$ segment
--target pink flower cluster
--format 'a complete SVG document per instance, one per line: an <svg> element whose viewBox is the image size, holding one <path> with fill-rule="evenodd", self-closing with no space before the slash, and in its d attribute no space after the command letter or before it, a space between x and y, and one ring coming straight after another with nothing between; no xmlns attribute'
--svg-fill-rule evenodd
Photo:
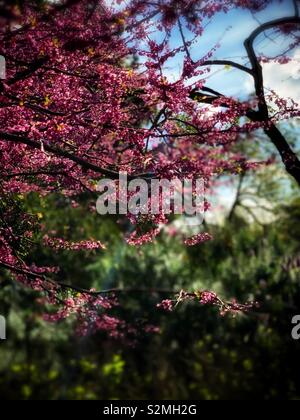
<svg viewBox="0 0 300 420"><path fill-rule="evenodd" d="M157 304L157 307L162 309L163 310L171 312L173 310L174 302L172 300L168 299L167 300L163 300L161 303Z"/></svg>
<svg viewBox="0 0 300 420"><path fill-rule="evenodd" d="M61 250L66 250L77 251L86 250L91 251L100 249L104 250L107 248L99 241L88 241L86 240L78 242L69 242L63 239L59 238L51 238L47 235L45 235L44 238L44 244L58 251Z"/></svg>
<svg viewBox="0 0 300 420"><path fill-rule="evenodd" d="M106 313L118 305L118 303L114 296L107 297L99 296L92 291L88 292L75 294L71 297L65 299L61 308L53 313L43 315L43 319L48 322L55 323L70 317L76 320L78 334L83 335L92 334L98 331L103 331L108 332L111 337L118 337L124 335L126 324L119 319Z"/></svg>
<svg viewBox="0 0 300 420"><path fill-rule="evenodd" d="M213 238L210 234L206 233L202 233L194 236L185 240L185 244L188 246L193 246L212 240Z"/></svg>
<svg viewBox="0 0 300 420"><path fill-rule="evenodd" d="M178 305L184 302L189 302L194 301L199 302L203 305L213 306L218 307L221 316L224 316L228 313L234 315L242 313L246 313L258 307L258 302L248 302L244 304L240 304L235 300L228 302L221 299L215 292L209 291L198 291L191 293L181 290L174 300L167 299L158 304L157 307L162 309L168 312L172 312Z"/></svg>
<svg viewBox="0 0 300 420"><path fill-rule="evenodd" d="M134 231L126 240L126 241L129 245L136 246L140 246L149 243L153 242L153 241L159 234L161 230L160 228L155 228L148 232L139 236L138 235L137 231Z"/></svg>
<svg viewBox="0 0 300 420"><path fill-rule="evenodd" d="M218 299L216 293L208 291L206 291L201 293L200 302L203 304L215 304Z"/></svg>

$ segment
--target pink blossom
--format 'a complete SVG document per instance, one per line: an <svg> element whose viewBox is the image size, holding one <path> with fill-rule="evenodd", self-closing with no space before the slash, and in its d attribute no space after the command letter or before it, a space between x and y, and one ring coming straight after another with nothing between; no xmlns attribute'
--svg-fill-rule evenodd
<svg viewBox="0 0 300 420"><path fill-rule="evenodd" d="M76 242L70 242L60 238L51 238L47 235L45 235L44 238L44 243L48 246L56 250L70 250L75 251L88 250L92 251L93 250L106 249L105 245L104 245L99 241L87 241L87 240Z"/></svg>
<svg viewBox="0 0 300 420"><path fill-rule="evenodd" d="M216 302L217 298L217 297L216 293L207 291L208 292L202 292L201 295L200 302L203 304L212 304Z"/></svg>
<svg viewBox="0 0 300 420"><path fill-rule="evenodd" d="M202 233L185 240L185 244L189 246L193 246L212 240L213 238L210 234L206 233Z"/></svg>
<svg viewBox="0 0 300 420"><path fill-rule="evenodd" d="M163 300L159 305L158 303L157 307L169 312L173 311L174 302L172 300L166 299L167 300Z"/></svg>

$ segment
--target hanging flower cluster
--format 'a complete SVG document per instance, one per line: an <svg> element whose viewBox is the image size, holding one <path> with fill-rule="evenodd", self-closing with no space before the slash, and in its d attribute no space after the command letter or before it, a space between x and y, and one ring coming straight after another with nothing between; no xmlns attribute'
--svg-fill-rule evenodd
<svg viewBox="0 0 300 420"><path fill-rule="evenodd" d="M88 241L86 240L78 242L70 242L63 240L65 239L57 238L51 238L47 235L45 236L44 237L44 244L55 250L59 251L60 250L69 250L74 251L87 250L91 251L93 250L106 249L105 245L104 245L99 241Z"/></svg>
<svg viewBox="0 0 300 420"><path fill-rule="evenodd" d="M172 312L178 305L184 302L189 301L187 302L194 301L199 303L202 305L206 305L213 306L217 307L219 311L221 316L225 316L227 314L235 315L252 311L259 307L259 304L256 302L248 302L244 304L240 304L235 300L230 301L230 302L222 300L215 292L209 291L197 291L193 293L189 293L182 290L176 297L174 300L168 299L161 302L157 307L168 312Z"/></svg>

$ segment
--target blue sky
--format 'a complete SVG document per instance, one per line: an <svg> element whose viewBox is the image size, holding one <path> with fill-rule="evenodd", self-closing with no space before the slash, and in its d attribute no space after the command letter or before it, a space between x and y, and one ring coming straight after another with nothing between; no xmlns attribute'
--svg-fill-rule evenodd
<svg viewBox="0 0 300 420"><path fill-rule="evenodd" d="M253 16L250 12L238 9L232 11L227 14L221 13L214 17L211 23L205 22L208 25L203 34L191 48L191 55L194 60L200 59L208 53L212 47L220 43L220 46L214 54L214 59L231 59L243 64L248 64L248 60L243 46L243 42L258 25L258 21L263 23L269 20L292 15L294 11L291 0L284 0L282 1L274 0L272 4L265 10ZM233 68L227 70L223 67L212 67L208 85L226 95L233 96L243 97L253 91L253 83L251 76ZM276 65L276 77L274 77L274 68L268 64L265 67L265 76L268 87L275 89L283 82L288 81L288 86L279 86L279 94L286 93L298 101L300 98L298 75L300 78L300 55L297 51L291 54L295 54L295 61L290 64L283 66ZM269 31L270 39L261 35L256 42L257 51L271 56L275 56L287 47L287 41L280 37L276 39L272 31ZM178 54L175 58L169 60L165 68L165 75L171 80L176 80L181 73L184 54ZM174 48L182 43L178 28L173 30L171 38L171 44ZM154 38L158 40L160 38L156 32ZM289 73L293 73L292 81ZM189 37L187 31L185 36ZM272 76L268 74L271 70ZM290 71L293 65L293 72Z"/></svg>

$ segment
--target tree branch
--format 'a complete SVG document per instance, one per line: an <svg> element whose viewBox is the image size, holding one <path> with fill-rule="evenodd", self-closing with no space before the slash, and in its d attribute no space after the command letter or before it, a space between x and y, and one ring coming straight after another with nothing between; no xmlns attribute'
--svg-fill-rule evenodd
<svg viewBox="0 0 300 420"><path fill-rule="evenodd" d="M244 44L251 64L255 85L255 89L259 102L259 120L267 122L269 121L269 112L265 97L264 86L263 69L255 53L254 42L259 35L267 30L277 26L281 26L289 24L300 24L299 12L295 14L297 16L278 19L265 23L260 26L245 40ZM287 171L297 182L300 187L300 162L297 156L293 151L285 138L273 123L269 128L264 130L264 131L277 149L281 157Z"/></svg>
<svg viewBox="0 0 300 420"><path fill-rule="evenodd" d="M180 18L178 18L178 23L179 29L183 44L187 57L191 60L191 57L187 43L185 38L183 29L182 24Z"/></svg>
<svg viewBox="0 0 300 420"><path fill-rule="evenodd" d="M44 57L36 60L30 64L29 64L28 68L15 74L15 76L6 82L8 86L9 85L12 85L20 81L26 80L29 77L44 66L49 60L49 57L46 56Z"/></svg>
<svg viewBox="0 0 300 420"><path fill-rule="evenodd" d="M235 62L227 60L209 60L202 63L201 66L210 66L215 65L230 66L238 69L251 75L253 75L252 70L245 66Z"/></svg>
<svg viewBox="0 0 300 420"><path fill-rule="evenodd" d="M298 17L299 17L299 8L298 4L297 4L299 0L293 0L294 7L295 11L295 16Z"/></svg>
<svg viewBox="0 0 300 420"><path fill-rule="evenodd" d="M0 267L1 267L15 273L27 276L34 279L37 278L51 283L64 289L69 290L80 293L93 296L97 296L107 294L116 294L131 293L133 294L138 293L161 294L176 294L180 292L168 289L154 289L140 288L124 289L116 288L98 291L93 291L79 287L75 286L62 282L57 282L39 273L36 273L27 269L14 266L10 264L0 261Z"/></svg>
<svg viewBox="0 0 300 420"><path fill-rule="evenodd" d="M255 88L257 96L262 99L264 97L263 76L262 67L260 64L255 52L254 43L257 37L262 33L277 26L281 26L291 24L300 24L300 18L296 16L272 20L261 25L253 31L249 37L245 40L244 45L252 67L252 74L254 78L255 82ZM263 112L267 112L265 106L261 109Z"/></svg>
<svg viewBox="0 0 300 420"><path fill-rule="evenodd" d="M289 145L287 141L278 128L273 124L272 124L270 128L264 130L267 135L270 139L278 151L281 157L287 171L297 182L300 187L300 162L298 157L293 151Z"/></svg>
<svg viewBox="0 0 300 420"><path fill-rule="evenodd" d="M102 168L90 162L59 148L45 144L43 146L44 150L50 153L63 158L69 159L83 168L109 177L112 179L119 179L119 173L117 172ZM17 143L21 143L26 145L32 148L41 150L41 144L24 136L21 136L14 134L4 132L0 132L0 139ZM138 174L134 175L128 175L128 179L130 180L138 178L149 178L153 177L153 174Z"/></svg>
<svg viewBox="0 0 300 420"><path fill-rule="evenodd" d="M265 134L269 137L271 141L274 145L279 153L281 157L287 172L295 179L300 187L300 161L296 154L295 154L285 138L279 130L273 123L269 128L264 130ZM204 95L200 92L193 91L190 96L192 100L202 103L209 104L213 105L216 100L222 98L223 96L208 95ZM268 114L266 118L262 113L249 108L246 113L246 115L251 121L256 122L261 122L268 121ZM219 103L218 105L225 108L229 107L228 103L224 102L225 103Z"/></svg>
<svg viewBox="0 0 300 420"><path fill-rule="evenodd" d="M228 216L228 220L231 221L232 221L234 215L237 207L240 205L240 198L244 180L245 176L245 175L243 172L240 176L237 189L235 200L233 204L230 212Z"/></svg>
<svg viewBox="0 0 300 420"><path fill-rule="evenodd" d="M294 1L295 9L295 16L278 19L267 22L261 25L253 31L244 43L251 65L251 69L233 62L225 60L214 60L203 63L203 65L230 65L252 75L255 83L255 91L259 101L259 112L249 109L246 114L249 119L254 122L269 122L269 112L265 97L264 87L263 70L258 58L255 53L254 42L260 34L274 27L295 24L300 24L299 9L297 5L297 0ZM277 149L281 157L287 171L296 181L300 187L300 161L289 145L287 141L275 125L273 123L269 128L264 130L265 133ZM213 104L215 100L223 97L217 92L207 89L206 91L213 95L205 96L197 92L191 92L191 98L203 103ZM228 104L224 102L221 106L228 108Z"/></svg>

